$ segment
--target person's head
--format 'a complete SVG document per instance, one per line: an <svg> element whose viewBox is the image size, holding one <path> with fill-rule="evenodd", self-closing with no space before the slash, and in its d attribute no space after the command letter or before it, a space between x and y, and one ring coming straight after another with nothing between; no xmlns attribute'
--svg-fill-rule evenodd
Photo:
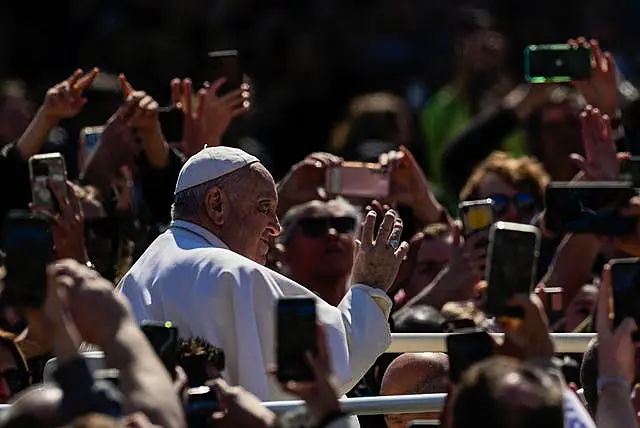
<svg viewBox="0 0 640 428"><path fill-rule="evenodd" d="M24 83L20 81L9 80L0 83L0 147L10 142L19 138L28 126L33 115L34 109L33 105L28 101L26 87Z"/></svg>
<svg viewBox="0 0 640 428"><path fill-rule="evenodd" d="M330 287L332 283L337 286L350 275L353 263L355 233L359 223L359 211L344 199L334 199L327 201L314 200L291 208L282 219L282 233L279 238L279 248L282 252L280 258L284 271L289 273L293 278L311 288L314 283L325 283ZM327 290L313 289L321 295Z"/></svg>
<svg viewBox="0 0 640 428"><path fill-rule="evenodd" d="M205 339L198 337L193 338L178 340L177 352L178 356L177 365L183 368L187 377L190 387L196 387L204 385L208 381L213 380L220 377L221 373L225 368L225 355L223 350L210 344Z"/></svg>
<svg viewBox="0 0 640 428"><path fill-rule="evenodd" d="M428 285L449 262L453 248L453 236L450 227L443 223L435 223L426 227L411 238L409 243L410 247L407 258L402 264L396 282L396 288L403 289L408 299L412 298Z"/></svg>
<svg viewBox="0 0 640 428"><path fill-rule="evenodd" d="M437 309L427 305L413 305L395 314L393 320L395 333L443 333L443 324L445 319Z"/></svg>
<svg viewBox="0 0 640 428"><path fill-rule="evenodd" d="M256 158L239 149L221 146L206 148L190 158L185 164L180 172L176 187L172 215L173 220L183 220L195 223L214 234L233 251L261 264L265 264L271 238L279 235L281 228L276 212L278 200L276 187L272 176Z"/></svg>
<svg viewBox="0 0 640 428"><path fill-rule="evenodd" d="M589 342L584 353L580 369L580 380L583 390L584 399L586 403L587 410L593 415L595 415L597 408L598 397L597 380L599 376L598 363L598 342L596 337Z"/></svg>
<svg viewBox="0 0 640 428"><path fill-rule="evenodd" d="M565 332L572 332L585 321L587 317L593 313L597 301L598 291L597 287L591 284L588 284L583 286L570 303L566 309L565 322Z"/></svg>
<svg viewBox="0 0 640 428"><path fill-rule="evenodd" d="M560 87L553 90L548 101L540 107L532 114L527 123L527 132L528 144L532 155L540 160L554 181L569 181L578 171L568 156L572 153L584 154L579 114L584 106L584 101L576 90L566 87Z"/></svg>
<svg viewBox="0 0 640 428"><path fill-rule="evenodd" d="M540 163L527 156L514 158L503 152L498 151L493 153L476 168L461 191L460 196L461 201L476 200L490 198L494 201L494 211L498 221L506 221L522 223L529 223L537 213L541 211L544 205L544 193L550 178Z"/></svg>
<svg viewBox="0 0 640 428"><path fill-rule="evenodd" d="M0 331L0 404L8 403L13 396L25 389L31 384L31 379L26 360L24 355L15 342L16 336L11 333Z"/></svg>
<svg viewBox="0 0 640 428"><path fill-rule="evenodd" d="M456 43L456 60L458 71L474 74L485 75L496 74L503 65L506 50L504 37L494 29L494 22L489 12L479 9L462 8L455 13L453 27Z"/></svg>
<svg viewBox="0 0 640 428"><path fill-rule="evenodd" d="M380 395L402 395L446 393L449 364L447 355L443 353L424 352L422 353L406 353L396 358L387 368L382 381ZM406 427L410 421L425 419L438 419L441 412L425 412L421 413L385 415L385 420L388 428L397 428Z"/></svg>
<svg viewBox="0 0 640 428"><path fill-rule="evenodd" d="M465 372L453 395L451 405L451 428L476 428L481 427L504 428L560 428L564 428L563 391L561 385L540 369L515 359L506 357L492 357L473 366Z"/></svg>

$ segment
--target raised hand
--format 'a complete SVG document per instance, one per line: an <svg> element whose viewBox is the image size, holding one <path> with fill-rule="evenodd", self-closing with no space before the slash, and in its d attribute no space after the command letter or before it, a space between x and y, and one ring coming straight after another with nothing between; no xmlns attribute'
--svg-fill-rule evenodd
<svg viewBox="0 0 640 428"><path fill-rule="evenodd" d="M99 69L95 68L85 75L81 69L76 70L73 74L47 91L42 108L48 117L56 121L68 118L72 118L79 114L87 101L83 96L83 92L88 88L99 73Z"/></svg>
<svg viewBox="0 0 640 428"><path fill-rule="evenodd" d="M385 214L377 233L374 233L377 214L372 210L366 215L362 225L360 239L356 241L357 249L352 278L352 282L363 284L386 291L390 288L395 279L402 261L408 252L409 246L407 242L400 242L403 226L402 221L394 210L389 210Z"/></svg>
<svg viewBox="0 0 640 428"><path fill-rule="evenodd" d="M71 182L67 182L66 198L55 186L50 186L52 190L60 208L60 213L53 217L54 222L51 229L56 252L57 259L73 259L81 263L86 263L88 260L84 238L84 213L80 202L77 196L74 186Z"/></svg>
<svg viewBox="0 0 640 428"><path fill-rule="evenodd" d="M600 109L603 113L613 117L617 112L619 108L618 100L617 77L617 73L614 61L612 55L608 52L602 52L599 45L598 41L593 39L588 42L584 38L572 39L567 42L571 45L578 46L590 46L593 54L591 65L593 75L588 79L571 82L579 90L588 103Z"/></svg>
<svg viewBox="0 0 640 428"><path fill-rule="evenodd" d="M144 138L151 135L161 134L160 125L158 118L158 103L150 96L143 91L136 91L131 85L123 74L119 74L119 79L125 98L125 103L123 106L122 116L129 127L134 128Z"/></svg>
<svg viewBox="0 0 640 428"><path fill-rule="evenodd" d="M609 116L601 113L599 109L589 105L582 111L580 115L582 134L585 156L574 153L570 155L571 160L584 172L586 178L592 181L616 181L619 175L621 159L628 157L628 154L618 154L615 143L612 139L610 121Z"/></svg>
<svg viewBox="0 0 640 428"><path fill-rule="evenodd" d="M241 88L219 97L218 92L226 81L225 77L215 81L210 87L207 83L194 97L191 79L174 79L171 83L172 102L181 109L185 116L182 147L186 155L190 156L198 152L205 146L211 147L220 145L222 137L234 118L246 112L249 107L249 87L244 83Z"/></svg>

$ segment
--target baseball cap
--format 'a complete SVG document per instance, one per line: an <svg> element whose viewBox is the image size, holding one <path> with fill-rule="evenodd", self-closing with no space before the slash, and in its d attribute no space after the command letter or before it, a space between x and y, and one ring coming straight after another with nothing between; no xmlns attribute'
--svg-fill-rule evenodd
<svg viewBox="0 0 640 428"><path fill-rule="evenodd" d="M205 148L187 160L180 172L177 181L174 193L175 194L214 179L221 177L248 165L259 162L258 158L240 149L223 146Z"/></svg>

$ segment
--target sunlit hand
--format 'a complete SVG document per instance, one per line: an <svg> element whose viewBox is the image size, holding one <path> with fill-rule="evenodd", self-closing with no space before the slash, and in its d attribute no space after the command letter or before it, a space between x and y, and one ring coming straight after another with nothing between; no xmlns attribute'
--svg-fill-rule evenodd
<svg viewBox="0 0 640 428"><path fill-rule="evenodd" d="M136 91L131 85L123 74L120 74L119 79L125 98L123 117L129 127L134 128L143 138L154 135L161 134L160 124L158 118L158 103L150 96L143 91Z"/></svg>
<svg viewBox="0 0 640 428"><path fill-rule="evenodd" d="M81 69L76 70L73 74L47 91L43 105L42 110L50 119L57 121L63 119L72 118L79 114L87 101L83 96L83 92L88 88L99 73L99 69L95 68L85 75Z"/></svg>

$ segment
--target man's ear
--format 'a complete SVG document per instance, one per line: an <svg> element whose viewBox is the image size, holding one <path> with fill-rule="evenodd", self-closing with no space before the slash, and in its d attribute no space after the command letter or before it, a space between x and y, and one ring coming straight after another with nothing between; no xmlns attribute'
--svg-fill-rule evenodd
<svg viewBox="0 0 640 428"><path fill-rule="evenodd" d="M205 210L207 215L213 223L217 226L222 226L224 222L225 214L226 214L225 209L227 205L226 202L227 202L224 194L219 187L214 187L206 194L205 199Z"/></svg>

